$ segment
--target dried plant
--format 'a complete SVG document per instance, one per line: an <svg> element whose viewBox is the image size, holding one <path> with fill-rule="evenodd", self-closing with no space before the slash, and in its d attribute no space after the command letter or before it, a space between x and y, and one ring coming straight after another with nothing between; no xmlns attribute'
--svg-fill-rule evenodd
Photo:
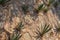
<svg viewBox="0 0 60 40"><path fill-rule="evenodd" d="M45 34L51 30L51 26L50 28L49 25L46 25L41 28L38 27L36 34L37 34L36 38L39 39L41 39L44 35ZM38 31L38 29L39 29L39 30Z"/></svg>

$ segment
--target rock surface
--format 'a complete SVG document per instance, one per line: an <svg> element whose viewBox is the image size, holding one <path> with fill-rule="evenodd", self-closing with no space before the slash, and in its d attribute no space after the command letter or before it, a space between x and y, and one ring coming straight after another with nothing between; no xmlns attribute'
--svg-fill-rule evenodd
<svg viewBox="0 0 60 40"><path fill-rule="evenodd" d="M44 35L43 40L59 40L60 38L58 35L56 35L53 29L56 27L54 26L57 26L59 21L58 16L55 14L53 14L52 10L50 10L46 13L44 14L43 12L39 12L37 17L36 15L35 15L33 11L33 6L37 6L37 4L39 4L40 1L41 3L41 0L38 0L37 2L39 3L37 3L36 2L36 0L12 0L10 4L6 7L2 8L4 7L1 8L0 13L0 25L1 23L0 28L3 30L3 28L7 31L12 34L14 30L14 29L18 24L19 22L23 21L24 27L24 29L22 29L22 38L21 36L20 40L36 40L35 36L38 35L34 32L38 30L35 30L39 27L40 27L46 24L51 24L49 25L53 28L52 31L51 31L48 33ZM22 10L21 7L24 3L25 4L29 6L29 12L25 15ZM4 31L0 34L0 40L7 40L7 37L5 32ZM2 35L4 36L1 36Z"/></svg>

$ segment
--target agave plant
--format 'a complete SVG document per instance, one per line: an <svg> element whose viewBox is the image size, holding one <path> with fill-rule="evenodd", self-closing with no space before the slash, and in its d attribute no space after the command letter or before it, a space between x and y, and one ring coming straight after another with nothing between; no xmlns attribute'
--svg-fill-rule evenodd
<svg viewBox="0 0 60 40"><path fill-rule="evenodd" d="M20 39L22 35L20 34L21 30L22 29L24 25L23 25L21 21L17 26L17 27L13 33L12 37L10 37L10 40L19 40Z"/></svg>
<svg viewBox="0 0 60 40"><path fill-rule="evenodd" d="M13 34L10 38L10 40L19 40L20 39L22 35L21 36L19 32L17 33L13 33Z"/></svg>
<svg viewBox="0 0 60 40"><path fill-rule="evenodd" d="M45 34L51 30L51 26L50 28L49 25L45 25L44 27L40 28L38 27L36 34L37 34L36 38L39 39L41 39L44 35ZM39 30L38 31L38 29L39 29Z"/></svg>
<svg viewBox="0 0 60 40"><path fill-rule="evenodd" d="M37 13L42 10L44 4L40 4L37 9L33 10Z"/></svg>
<svg viewBox="0 0 60 40"><path fill-rule="evenodd" d="M22 29L24 25L23 25L21 21L17 26L16 31L21 31L21 29Z"/></svg>
<svg viewBox="0 0 60 40"><path fill-rule="evenodd" d="M4 6L5 4L6 3L10 1L11 0L0 0L0 5Z"/></svg>
<svg viewBox="0 0 60 40"><path fill-rule="evenodd" d="M39 5L37 9L35 9L35 13L36 11L37 13L42 10L43 12L47 12L48 11L50 6L54 1L55 0L49 0L47 4L45 3L48 1L44 0L43 1L43 3ZM44 7L48 6L47 7L47 8Z"/></svg>
<svg viewBox="0 0 60 40"><path fill-rule="evenodd" d="M23 5L21 7L23 12L24 12L25 15L28 11L28 5Z"/></svg>

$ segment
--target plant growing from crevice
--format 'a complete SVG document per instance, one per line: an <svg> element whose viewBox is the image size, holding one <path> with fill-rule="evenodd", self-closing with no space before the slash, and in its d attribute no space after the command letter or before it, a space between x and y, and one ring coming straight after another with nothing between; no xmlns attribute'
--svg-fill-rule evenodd
<svg viewBox="0 0 60 40"><path fill-rule="evenodd" d="M21 34L21 29L22 29L24 25L23 25L21 21L17 26L17 28L15 28L15 30L10 38L10 40L19 40L20 39L22 35Z"/></svg>
<svg viewBox="0 0 60 40"><path fill-rule="evenodd" d="M3 28L3 31L6 32L7 36L8 36L8 40L19 40L20 39L22 35L21 34L21 30L24 25L23 25L21 21L17 26L17 28L15 28L13 34L12 35L7 31Z"/></svg>
<svg viewBox="0 0 60 40"><path fill-rule="evenodd" d="M11 37L10 36L10 40L19 40L20 39L22 35L21 36L19 32L16 33L13 33Z"/></svg>
<svg viewBox="0 0 60 40"><path fill-rule="evenodd" d="M25 25L21 22L16 26L18 27L14 29L17 31L21 31L21 30L24 26Z"/></svg>
<svg viewBox="0 0 60 40"><path fill-rule="evenodd" d="M41 28L38 27L36 34L37 34L36 39L42 40L42 38L44 35L45 34L51 30L51 27L48 25L46 25Z"/></svg>
<svg viewBox="0 0 60 40"><path fill-rule="evenodd" d="M53 5L54 0L48 0L50 1L42 0L44 2L38 6L38 8L34 10L36 13L40 13L38 12L43 11L45 13L48 11L51 5L52 3ZM45 8L46 7L48 8Z"/></svg>
<svg viewBox="0 0 60 40"><path fill-rule="evenodd" d="M5 6L6 3L12 0L0 0L0 5Z"/></svg>
<svg viewBox="0 0 60 40"><path fill-rule="evenodd" d="M28 10L28 5L23 5L21 7L23 12L25 13L23 14L27 14Z"/></svg>
<svg viewBox="0 0 60 40"><path fill-rule="evenodd" d="M44 0L43 1L44 6L45 4L43 11L46 12L50 9L51 5L56 1L54 0L46 0L48 1ZM48 8L45 8L46 7Z"/></svg>
<svg viewBox="0 0 60 40"><path fill-rule="evenodd" d="M42 10L44 4L40 4L37 9L35 9L33 10L37 13Z"/></svg>

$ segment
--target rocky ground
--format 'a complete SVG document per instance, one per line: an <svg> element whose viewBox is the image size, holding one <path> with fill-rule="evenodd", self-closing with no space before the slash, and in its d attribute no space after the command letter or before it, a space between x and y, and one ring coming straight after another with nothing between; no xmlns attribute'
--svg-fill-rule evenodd
<svg viewBox="0 0 60 40"><path fill-rule="evenodd" d="M52 10L50 10L46 13L40 12L37 14L33 11L35 9L32 7L36 7L35 8L39 5L37 4L43 3L41 1L43 0L38 0L36 4L36 0L13 0L11 1L10 2L10 3L4 7L0 7L1 11L0 9L0 30L1 28L0 32L1 30L0 36L0 40L7 40L8 38L6 33L3 29L3 28L11 34L13 33L14 29L15 28L17 28L15 27L19 24L18 23L22 21L24 25L24 30L23 28L21 32L22 36L20 39L21 40L36 40L35 36L36 36L38 35L34 32L38 31L35 29L39 29L37 28L40 27L46 24L50 24L50 25L52 28L52 30L44 35L42 39L43 40L60 40L60 34L56 34L55 30L54 30L56 25L57 27L59 23L59 19L57 14L56 16L56 13L53 13ZM24 14L21 8L21 7L24 3L25 4L29 6L28 11L25 16L25 14Z"/></svg>

